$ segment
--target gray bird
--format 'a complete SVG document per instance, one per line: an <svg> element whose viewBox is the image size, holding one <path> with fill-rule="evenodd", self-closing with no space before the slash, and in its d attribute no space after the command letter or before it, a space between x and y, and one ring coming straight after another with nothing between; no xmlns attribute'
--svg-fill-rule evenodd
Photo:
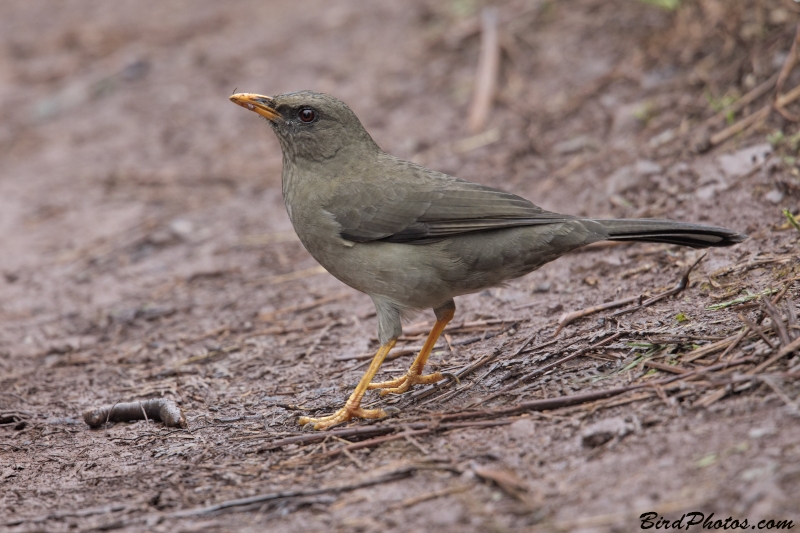
<svg viewBox="0 0 800 533"><path fill-rule="evenodd" d="M441 373L421 374L437 338L455 313L454 297L479 291L524 275L570 251L598 241L640 241L683 245L697 248L733 245L747 236L720 227L653 219L589 219L549 212L516 195L487 186L468 182L389 155L380 149L348 106L332 96L303 90L271 97L244 93L231 95L230 100L266 118L279 140L283 153L282 189L286 208L298 237L310 254L334 277L371 297L377 312L379 348L369 368L344 406L332 415L319 418L301 417L298 422L322 429L356 418L378 418L386 416L384 409L363 409L360 405L366 389L382 389L381 394L406 392L412 385L441 381ZM378 369L402 332L401 317L411 311L432 308L437 320L423 347L406 374L392 381L371 383Z"/></svg>

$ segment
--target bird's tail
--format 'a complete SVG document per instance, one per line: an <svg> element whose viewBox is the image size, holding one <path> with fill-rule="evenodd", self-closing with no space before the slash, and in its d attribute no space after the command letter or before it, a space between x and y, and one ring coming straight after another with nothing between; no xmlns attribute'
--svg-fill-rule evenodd
<svg viewBox="0 0 800 533"><path fill-rule="evenodd" d="M603 226L608 232L608 240L615 241L631 241L664 243L680 245L696 248L717 247L729 246L743 241L748 236L724 228L691 223L652 219L602 219L594 221Z"/></svg>

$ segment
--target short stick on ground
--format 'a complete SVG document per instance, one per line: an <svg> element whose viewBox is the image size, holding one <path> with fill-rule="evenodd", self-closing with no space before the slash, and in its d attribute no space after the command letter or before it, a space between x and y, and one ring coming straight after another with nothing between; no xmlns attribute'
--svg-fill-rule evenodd
<svg viewBox="0 0 800 533"><path fill-rule="evenodd" d="M458 485L408 498L396 504L391 505L388 509L395 510L412 506L422 502L438 498L445 496L467 491L472 487L469 485Z"/></svg>
<svg viewBox="0 0 800 533"><path fill-rule="evenodd" d="M757 374L765 370L785 356L795 351L800 350L800 337L782 348L779 352L747 373L752 375Z"/></svg>
<svg viewBox="0 0 800 533"><path fill-rule="evenodd" d="M761 381L768 385L779 398L795 413L800 413L800 408L769 376L760 376Z"/></svg>
<svg viewBox="0 0 800 533"><path fill-rule="evenodd" d="M95 428L109 422L125 422L150 419L163 422L168 427L188 428L188 424L182 410L171 400L163 398L147 400L127 403L119 403L88 410L83 413L83 419L90 427Z"/></svg>
<svg viewBox="0 0 800 533"><path fill-rule="evenodd" d="M791 343L787 328L786 327L778 310L769 298L762 297L762 303L766 311L770 316L773 326L773 330L777 333L780 340L781 346L786 346Z"/></svg>
<svg viewBox="0 0 800 533"><path fill-rule="evenodd" d="M615 334L595 344L581 349L554 362L539 368L522 376L510 384L504 387L500 390L486 397L472 403L467 407L472 407L495 398L511 390L520 383L542 374L566 362L582 355L587 352L607 344L620 337L622 333L615 333Z"/></svg>
<svg viewBox="0 0 800 533"><path fill-rule="evenodd" d="M579 310L563 314L559 317L558 326L553 336L557 336L563 328L571 323L575 320L585 317L598 312L619 307L642 300L642 296L635 296L618 300Z"/></svg>
<svg viewBox="0 0 800 533"><path fill-rule="evenodd" d="M667 297L675 295L681 292L688 286L689 276L696 266L705 258L706 254L704 253L689 266L682 276L678 283L672 288L664 292L643 301L644 295L626 298L568 313L562 314L558 321L558 327L552 336L557 336L565 326L576 320L604 310L610 309L636 302L641 302L637 305L614 313L610 317L614 317L629 313L651 305Z"/></svg>

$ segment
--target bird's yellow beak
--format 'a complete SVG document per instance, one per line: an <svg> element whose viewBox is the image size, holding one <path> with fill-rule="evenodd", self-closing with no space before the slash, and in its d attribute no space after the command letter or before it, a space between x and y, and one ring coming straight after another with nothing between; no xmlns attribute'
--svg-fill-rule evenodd
<svg viewBox="0 0 800 533"><path fill-rule="evenodd" d="M271 121L282 118L269 104L273 99L268 96L261 95L250 93L237 93L230 96L230 100L238 105L250 110Z"/></svg>

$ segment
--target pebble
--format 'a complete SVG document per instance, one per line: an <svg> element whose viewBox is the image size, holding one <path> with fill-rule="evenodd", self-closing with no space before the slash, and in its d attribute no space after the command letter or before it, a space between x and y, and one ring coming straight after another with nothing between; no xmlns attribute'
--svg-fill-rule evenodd
<svg viewBox="0 0 800 533"><path fill-rule="evenodd" d="M622 437L634 431L633 424L626 422L622 417L616 417L599 421L586 427L581 433L581 444L585 447L595 448L602 445L616 437Z"/></svg>
<svg viewBox="0 0 800 533"><path fill-rule="evenodd" d="M772 153L772 146L768 143L762 143L738 151L730 154L722 154L717 158L717 162L720 168L728 178L736 178L750 173L755 167L764 163L768 155Z"/></svg>
<svg viewBox="0 0 800 533"><path fill-rule="evenodd" d="M534 421L528 418L522 418L510 424L509 430L512 437L516 440L526 440L532 438L535 432L535 425Z"/></svg>
<svg viewBox="0 0 800 533"><path fill-rule="evenodd" d="M763 196L765 200L774 204L778 204L782 202L784 198L784 193L777 189L772 189Z"/></svg>

